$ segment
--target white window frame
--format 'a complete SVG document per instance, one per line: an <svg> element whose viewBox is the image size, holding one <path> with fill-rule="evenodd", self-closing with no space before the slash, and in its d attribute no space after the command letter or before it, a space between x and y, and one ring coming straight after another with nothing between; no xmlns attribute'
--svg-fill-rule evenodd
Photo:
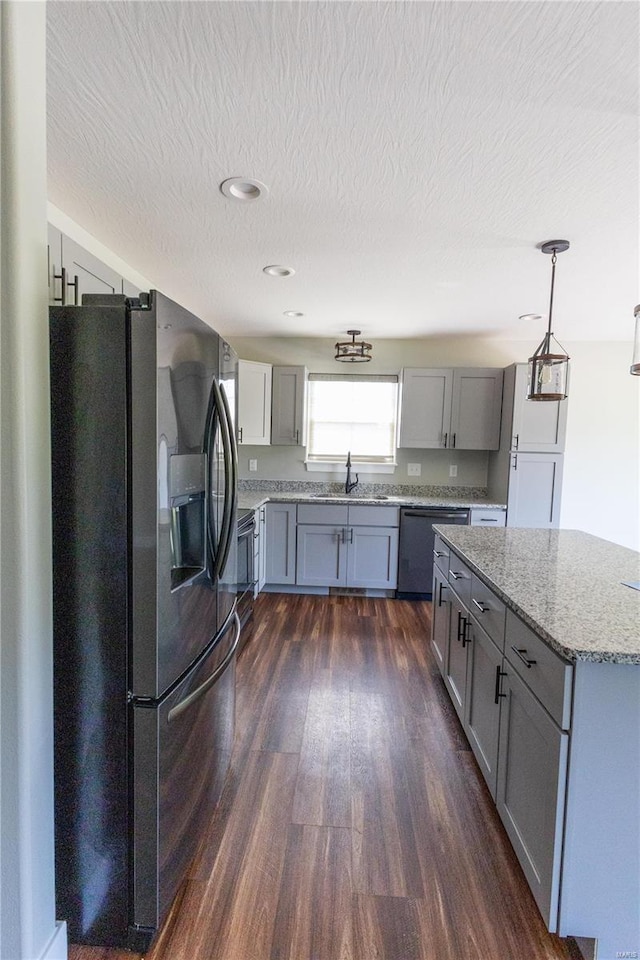
<svg viewBox="0 0 640 960"><path fill-rule="evenodd" d="M391 457L368 458L351 454L352 466L368 473L394 474L397 464L397 443L399 424L399 386L397 386L395 404L393 427L392 452ZM325 458L311 455L307 444L305 464L307 471L339 474L344 473L346 454L340 458L336 455ZM399 384L399 375L317 374L309 373L309 388L311 388L311 382L320 380L333 382L346 381L354 381L383 382ZM311 418L312 403L307 403L307 443L312 435Z"/></svg>

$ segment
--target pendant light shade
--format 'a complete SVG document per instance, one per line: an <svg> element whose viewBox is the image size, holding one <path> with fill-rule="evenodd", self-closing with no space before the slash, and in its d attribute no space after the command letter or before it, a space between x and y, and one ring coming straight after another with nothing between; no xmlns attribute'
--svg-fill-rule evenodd
<svg viewBox="0 0 640 960"><path fill-rule="evenodd" d="M630 369L630 374L640 376L640 304L635 307L634 313L635 321L635 331L634 346L632 362Z"/></svg>
<svg viewBox="0 0 640 960"><path fill-rule="evenodd" d="M548 319L548 329L541 343L529 360L528 388L527 399L539 401L556 401L565 399L567 395L568 362L569 358L564 349L555 339L552 332L552 318L556 262L558 253L566 251L570 245L567 240L553 240L541 243L540 248L543 253L552 255L552 266L550 300Z"/></svg>
<svg viewBox="0 0 640 960"><path fill-rule="evenodd" d="M359 330L348 330L347 332L353 339L349 342L337 342L335 345L335 360L345 362L366 362L371 360L372 345L363 341L356 341L355 338L362 332Z"/></svg>

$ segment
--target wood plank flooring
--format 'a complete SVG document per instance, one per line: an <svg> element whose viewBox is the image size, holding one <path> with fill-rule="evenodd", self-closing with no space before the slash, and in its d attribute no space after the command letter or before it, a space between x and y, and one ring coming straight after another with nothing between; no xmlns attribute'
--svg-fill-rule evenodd
<svg viewBox="0 0 640 960"><path fill-rule="evenodd" d="M238 665L237 735L232 764L222 801L185 887L165 927L148 956L149 960L571 960L570 944L546 932L429 652L430 604L349 597L320 597L262 594L256 602L250 637ZM72 946L69 960L131 960L131 953Z"/></svg>

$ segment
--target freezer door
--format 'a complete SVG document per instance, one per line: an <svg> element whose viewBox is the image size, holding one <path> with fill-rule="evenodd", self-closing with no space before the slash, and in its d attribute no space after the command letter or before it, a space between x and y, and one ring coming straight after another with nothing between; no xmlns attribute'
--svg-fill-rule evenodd
<svg viewBox="0 0 640 960"><path fill-rule="evenodd" d="M218 335L199 319L153 290L150 296L150 308L131 309L131 446L132 604L132 692L135 697L159 698L189 667L218 633L217 586L211 575L211 547L215 553L220 536L217 507L219 472L217 459L221 421L214 401L220 364Z"/></svg>
<svg viewBox="0 0 640 960"><path fill-rule="evenodd" d="M219 517L218 525L222 535L222 541L219 548L217 575L218 601L218 627L225 623L236 601L238 572L236 515L237 511L237 485L238 461L236 435L237 375L237 356L231 347L221 339L220 344L219 398L223 423L219 432L220 439L225 439L225 444L219 442L217 454L218 471L217 502ZM224 525L225 507L228 513L229 525Z"/></svg>
<svg viewBox="0 0 640 960"><path fill-rule="evenodd" d="M240 632L239 620L235 614L230 620L226 630L205 657L167 699L157 707L133 706L134 755L133 786L133 919L136 927L153 933L163 921L210 822L221 793L230 758L234 732L235 658Z"/></svg>

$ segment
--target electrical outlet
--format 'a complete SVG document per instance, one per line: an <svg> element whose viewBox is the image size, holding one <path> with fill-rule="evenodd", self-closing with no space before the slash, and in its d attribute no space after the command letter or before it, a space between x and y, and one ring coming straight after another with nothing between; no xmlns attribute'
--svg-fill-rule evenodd
<svg viewBox="0 0 640 960"><path fill-rule="evenodd" d="M453 478L457 477L458 472L458 468L457 465L450 465L449 468L449 478Z"/></svg>
<svg viewBox="0 0 640 960"><path fill-rule="evenodd" d="M407 476L421 476L421 463L407 463Z"/></svg>
<svg viewBox="0 0 640 960"><path fill-rule="evenodd" d="M257 471L258 467L257 466L257 459L249 459L249 471L253 472Z"/></svg>

